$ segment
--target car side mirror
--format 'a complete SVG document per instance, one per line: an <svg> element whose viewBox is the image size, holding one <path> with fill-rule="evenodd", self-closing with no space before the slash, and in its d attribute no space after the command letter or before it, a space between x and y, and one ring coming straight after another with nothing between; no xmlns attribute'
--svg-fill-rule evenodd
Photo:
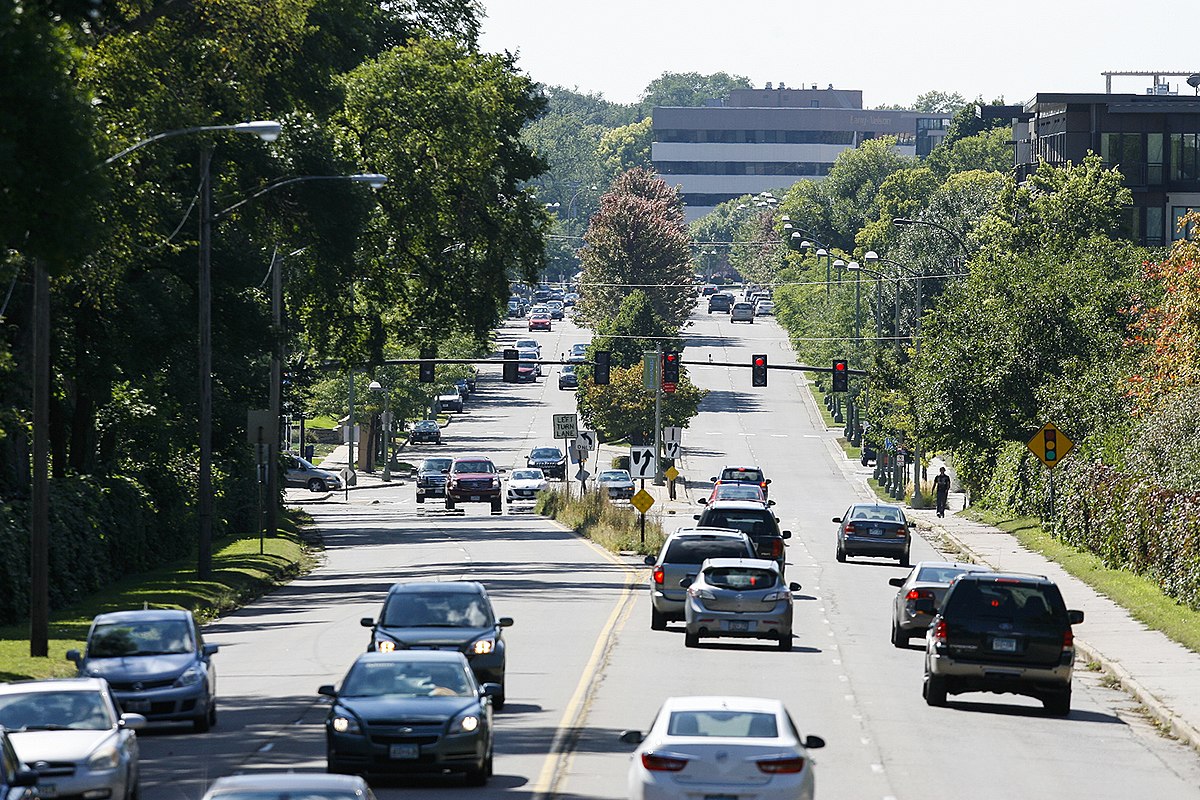
<svg viewBox="0 0 1200 800"><path fill-rule="evenodd" d="M11 784L14 787L31 787L36 785L39 777L38 771L31 769L19 769L12 775Z"/></svg>
<svg viewBox="0 0 1200 800"><path fill-rule="evenodd" d="M442 471L441 469L441 474L446 475L450 474L448 469L443 469Z"/></svg>
<svg viewBox="0 0 1200 800"><path fill-rule="evenodd" d="M699 498L697 501L699 505L706 506L707 504L707 499L705 498Z"/></svg>
<svg viewBox="0 0 1200 800"><path fill-rule="evenodd" d="M367 628L375 628L375 620L369 617L365 617L360 619L360 626Z"/></svg>
<svg viewBox="0 0 1200 800"><path fill-rule="evenodd" d="M767 506L770 507L777 505L775 504L777 503L773 500L768 500L767 502Z"/></svg>
<svg viewBox="0 0 1200 800"><path fill-rule="evenodd" d="M334 685L322 685L317 690L318 694L323 696L336 697L337 695L336 689Z"/></svg>
<svg viewBox="0 0 1200 800"><path fill-rule="evenodd" d="M837 523L842 523L842 518L840 517L834 517L833 519L832 517L832 522Z"/></svg>
<svg viewBox="0 0 1200 800"><path fill-rule="evenodd" d="M209 643L204 645L202 651L203 655L207 657L216 654L219 650L220 646L216 644Z"/></svg>
<svg viewBox="0 0 1200 800"><path fill-rule="evenodd" d="M916 526L916 521L914 520L906 520L906 523L907 527L911 528L915 528Z"/></svg>
<svg viewBox="0 0 1200 800"><path fill-rule="evenodd" d="M498 471L499 474L506 474L507 471L506 468L499 468Z"/></svg>
<svg viewBox="0 0 1200 800"><path fill-rule="evenodd" d="M498 621L498 625L502 628L507 627L511 627L514 623L513 617L501 617Z"/></svg>
<svg viewBox="0 0 1200 800"><path fill-rule="evenodd" d="M147 725L147 721L146 717L140 714L127 713L120 716L118 720L119 727L135 731L140 730Z"/></svg>
<svg viewBox="0 0 1200 800"><path fill-rule="evenodd" d="M892 586L898 587L902 587L906 579L907 578L901 577L894 577L889 579L888 583Z"/></svg>
<svg viewBox="0 0 1200 800"><path fill-rule="evenodd" d="M702 519L700 514L695 514L694 516L693 514L693 519L698 520Z"/></svg>
<svg viewBox="0 0 1200 800"><path fill-rule="evenodd" d="M936 611L936 607L934 598L921 597L914 601L914 610L919 613L928 614L934 614Z"/></svg>
<svg viewBox="0 0 1200 800"><path fill-rule="evenodd" d="M1084 621L1084 612L1081 610L1068 610L1068 620L1071 625L1080 624Z"/></svg>
<svg viewBox="0 0 1200 800"><path fill-rule="evenodd" d="M639 731L631 730L626 730L621 732L619 739L622 743L638 745L644 741L645 735Z"/></svg>
<svg viewBox="0 0 1200 800"><path fill-rule="evenodd" d="M644 557L644 564L648 566L652 566L656 565L657 560L655 556L648 555Z"/></svg>
<svg viewBox="0 0 1200 800"><path fill-rule="evenodd" d="M694 579L690 576L684 578L679 581L679 586L682 588L688 588L694 583Z"/></svg>
<svg viewBox="0 0 1200 800"><path fill-rule="evenodd" d="M480 686L479 693L481 697L495 698L500 696L505 692L501 684L492 682L485 682Z"/></svg>
<svg viewBox="0 0 1200 800"><path fill-rule="evenodd" d="M769 484L772 482L771 479L766 479L764 482L765 484Z"/></svg>
<svg viewBox="0 0 1200 800"><path fill-rule="evenodd" d="M802 590L802 585L796 582L792 582L788 584L789 591L793 591L794 592Z"/></svg>
<svg viewBox="0 0 1200 800"><path fill-rule="evenodd" d="M781 532L781 537L786 540L792 538L792 532L789 530L785 530Z"/></svg>
<svg viewBox="0 0 1200 800"><path fill-rule="evenodd" d="M714 477L709 478L710 482L715 483L718 481L718 478L714 476Z"/></svg>
<svg viewBox="0 0 1200 800"><path fill-rule="evenodd" d="M71 649L66 652L65 657L68 660L74 662L78 666L81 660L82 660L80 651L76 649Z"/></svg>
<svg viewBox="0 0 1200 800"><path fill-rule="evenodd" d="M803 744L806 749L819 749L825 747L825 740L821 737L813 735L807 735Z"/></svg>

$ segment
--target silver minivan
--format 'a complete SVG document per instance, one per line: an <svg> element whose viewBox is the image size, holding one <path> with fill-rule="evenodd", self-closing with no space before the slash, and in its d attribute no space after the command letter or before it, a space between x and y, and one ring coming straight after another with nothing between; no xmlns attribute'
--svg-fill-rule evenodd
<svg viewBox="0 0 1200 800"><path fill-rule="evenodd" d="M731 315L730 322L736 322L741 321L753 324L755 315L754 305L749 302L738 302L733 304L731 311Z"/></svg>

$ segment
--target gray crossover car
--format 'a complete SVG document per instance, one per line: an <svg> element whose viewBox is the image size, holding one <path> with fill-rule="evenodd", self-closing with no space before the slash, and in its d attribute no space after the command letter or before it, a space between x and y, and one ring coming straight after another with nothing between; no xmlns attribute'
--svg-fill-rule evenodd
<svg viewBox="0 0 1200 800"><path fill-rule="evenodd" d="M107 679L122 710L143 715L153 721L191 722L196 732L206 732L216 721L216 676L211 657L218 651L218 645L206 644L190 611L173 609L150 609L101 614L93 620L84 652L69 650L66 658L75 662L81 676Z"/></svg>
<svg viewBox="0 0 1200 800"><path fill-rule="evenodd" d="M709 558L755 558L754 545L748 535L736 530L697 527L680 529L671 534L664 543L658 557L646 556L645 563L652 568L650 582L651 606L651 629L664 631L669 620L685 620L686 589L680 584L683 580L696 577L702 564Z"/></svg>
<svg viewBox="0 0 1200 800"><path fill-rule="evenodd" d="M689 647L697 647L702 637L727 637L769 639L777 641L780 650L790 650L792 645L793 592L802 589L799 583L785 584L775 560L736 558L713 558L705 561L696 577L683 579L681 584L687 591L685 610L686 629L685 644Z"/></svg>
<svg viewBox="0 0 1200 800"><path fill-rule="evenodd" d="M207 791L202 800L327 800L377 800L363 777L309 772L264 771L218 778Z"/></svg>
<svg viewBox="0 0 1200 800"><path fill-rule="evenodd" d="M851 555L880 556L899 559L901 566L910 566L911 530L916 524L907 519L902 507L880 503L861 503L850 506L841 517L834 517L832 521L841 525L837 531L836 560L843 563Z"/></svg>
<svg viewBox="0 0 1200 800"><path fill-rule="evenodd" d="M934 616L925 603L921 604L922 608L918 610L918 600L932 600L934 609L939 607L951 582L960 575L975 571L990 571L987 567L967 563L923 561L917 563L906 577L889 579L889 584L900 588L893 601L891 640L894 646L901 648L907 647L911 638L918 636L923 638Z"/></svg>

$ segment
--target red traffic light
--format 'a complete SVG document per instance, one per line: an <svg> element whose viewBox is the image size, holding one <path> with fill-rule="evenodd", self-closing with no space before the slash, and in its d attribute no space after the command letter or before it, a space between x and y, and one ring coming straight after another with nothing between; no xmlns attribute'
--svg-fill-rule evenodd
<svg viewBox="0 0 1200 800"><path fill-rule="evenodd" d="M676 359L676 355L673 353L668 353L664 356L668 362L674 362Z"/></svg>
<svg viewBox="0 0 1200 800"><path fill-rule="evenodd" d="M765 363L765 358L761 357L756 357L754 362L755 366L763 366Z"/></svg>
<svg viewBox="0 0 1200 800"><path fill-rule="evenodd" d="M834 361L834 370L840 372L844 372L846 369L846 362L842 361Z"/></svg>

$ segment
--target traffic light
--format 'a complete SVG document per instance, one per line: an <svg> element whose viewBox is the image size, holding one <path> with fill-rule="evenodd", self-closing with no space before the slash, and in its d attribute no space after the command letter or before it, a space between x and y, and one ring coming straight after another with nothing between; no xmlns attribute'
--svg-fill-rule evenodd
<svg viewBox="0 0 1200 800"><path fill-rule="evenodd" d="M518 367L519 351L515 349L505 349L503 352L503 381L514 383L518 381Z"/></svg>
<svg viewBox="0 0 1200 800"><path fill-rule="evenodd" d="M1048 464L1052 464L1057 461L1057 453L1058 449L1057 442L1057 433L1055 428L1046 427L1043 432L1044 459Z"/></svg>
<svg viewBox="0 0 1200 800"><path fill-rule="evenodd" d="M432 360L436 358L435 351L423 349L420 354L422 361L419 365L419 382L424 383L433 383L435 380L435 365Z"/></svg>
<svg viewBox="0 0 1200 800"><path fill-rule="evenodd" d="M596 350L594 354L593 383L597 385L608 385L610 381L610 351Z"/></svg>
<svg viewBox="0 0 1200 800"><path fill-rule="evenodd" d="M767 354L756 354L752 356L752 386L757 387L763 387L767 386L768 380Z"/></svg>
<svg viewBox="0 0 1200 800"><path fill-rule="evenodd" d="M662 383L665 390L668 385L672 387L667 391L673 391L675 386L679 383L680 354L676 352L669 352L663 354Z"/></svg>
<svg viewBox="0 0 1200 800"><path fill-rule="evenodd" d="M848 380L847 361L843 359L838 359L833 361L832 366L832 392L844 392L848 391Z"/></svg>

